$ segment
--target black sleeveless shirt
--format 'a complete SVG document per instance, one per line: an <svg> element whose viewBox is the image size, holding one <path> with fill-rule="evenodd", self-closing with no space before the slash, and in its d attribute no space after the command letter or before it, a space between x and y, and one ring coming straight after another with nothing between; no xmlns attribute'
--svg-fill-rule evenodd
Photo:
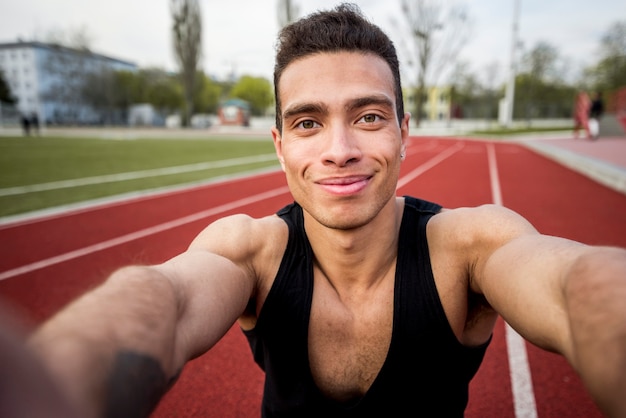
<svg viewBox="0 0 626 418"><path fill-rule="evenodd" d="M255 328L244 332L250 344L255 360L266 373L262 409L262 417L283 417L462 417L468 400L468 385L480 365L489 342L474 348L465 347L456 339L447 320L436 289L430 262L426 234L426 225L429 219L441 209L440 205L405 196L405 207L400 230L394 292L393 328L390 345L385 362L368 392L356 402L343 404L327 398L318 389L311 374L308 356L308 332L313 290L313 253L305 233L302 209L296 202L276 212L289 226L288 244L277 275L260 313Z"/></svg>

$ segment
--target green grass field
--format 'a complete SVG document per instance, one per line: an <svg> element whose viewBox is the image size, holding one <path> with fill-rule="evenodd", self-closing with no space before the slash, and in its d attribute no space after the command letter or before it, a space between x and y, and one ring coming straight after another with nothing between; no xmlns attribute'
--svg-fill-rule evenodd
<svg viewBox="0 0 626 418"><path fill-rule="evenodd" d="M249 140L238 138L186 139L143 139L121 140L86 138L47 137L0 137L0 218L12 215L126 193L206 181L224 176L278 167L271 139L263 140ZM131 179L124 180L102 177L128 172ZM237 158L265 156L259 161L230 161ZM187 168L178 173L168 173L161 170L173 167ZM80 185L74 184L78 179L91 179L91 184ZM212 168L210 162L225 161L221 166Z"/></svg>

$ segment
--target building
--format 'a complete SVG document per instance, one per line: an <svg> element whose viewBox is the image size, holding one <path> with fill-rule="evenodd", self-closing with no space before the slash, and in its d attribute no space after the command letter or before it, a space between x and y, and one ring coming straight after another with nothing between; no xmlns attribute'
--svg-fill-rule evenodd
<svg viewBox="0 0 626 418"><path fill-rule="evenodd" d="M17 108L22 115L37 116L39 120L47 124L98 124L104 120L103 110L89 104L85 97L85 92L89 89L92 93L98 89L99 79L93 76L112 70L136 71L138 67L134 63L95 53L86 49L77 49L39 42L0 43L0 69L13 95L17 100Z"/></svg>
<svg viewBox="0 0 626 418"><path fill-rule="evenodd" d="M441 87L437 86L428 88L428 93L426 102L424 104L424 110L427 115L427 120L446 120L451 117L450 90L449 86Z"/></svg>
<svg viewBox="0 0 626 418"><path fill-rule="evenodd" d="M250 122L250 104L244 100L238 99L231 99L222 103L218 110L218 117L221 125L249 126Z"/></svg>
<svg viewBox="0 0 626 418"><path fill-rule="evenodd" d="M445 120L459 116L452 113L450 87L448 86L435 86L426 88L427 93L423 95L421 116L420 120L427 121L438 121ZM415 102L415 95L414 88L404 89L404 105L406 110L410 112L414 112Z"/></svg>

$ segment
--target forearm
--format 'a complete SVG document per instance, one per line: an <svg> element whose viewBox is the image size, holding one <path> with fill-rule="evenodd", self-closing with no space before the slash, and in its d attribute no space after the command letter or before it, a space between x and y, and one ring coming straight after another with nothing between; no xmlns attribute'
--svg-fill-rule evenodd
<svg viewBox="0 0 626 418"><path fill-rule="evenodd" d="M604 412L610 417L626 417L626 251L610 249L604 252L596 252L582 257L573 267L566 278L565 294L570 320L573 349L573 362L590 392Z"/></svg>
<svg viewBox="0 0 626 418"><path fill-rule="evenodd" d="M147 416L167 387L169 382L176 374L176 364L174 360L174 333L177 310L175 295L168 281L151 270L140 268L127 268L116 273L103 285L75 301L44 324L31 336L29 344L42 359L68 397L89 417L120 416L119 405L136 416Z"/></svg>

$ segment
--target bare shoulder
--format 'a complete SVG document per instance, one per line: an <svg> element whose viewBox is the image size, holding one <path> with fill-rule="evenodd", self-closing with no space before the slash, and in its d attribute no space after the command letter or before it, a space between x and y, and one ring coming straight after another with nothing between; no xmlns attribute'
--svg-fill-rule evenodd
<svg viewBox="0 0 626 418"><path fill-rule="evenodd" d="M516 212L498 205L484 205L475 207L448 209L443 210L431 219L427 227L429 249L435 272L444 272L440 276L453 276L470 286L474 291L478 291L480 286L476 280L481 276L490 257L498 250L521 237L539 237L540 235L530 222Z"/></svg>
<svg viewBox="0 0 626 418"><path fill-rule="evenodd" d="M474 207L464 207L452 209L444 209L438 214L432 218L428 225L429 244L440 245L452 245L456 247L470 246L475 248L477 244L492 245L501 245L506 242L522 235L538 233L532 224L522 216L514 211L498 205L487 204Z"/></svg>
<svg viewBox="0 0 626 418"><path fill-rule="evenodd" d="M190 249L202 249L220 255L249 270L259 277L263 277L266 268L272 270L272 260L280 260L285 249L288 237L288 227L277 215L271 215L259 218L255 218L244 214L237 214L222 218L210 224L198 235L190 245Z"/></svg>

